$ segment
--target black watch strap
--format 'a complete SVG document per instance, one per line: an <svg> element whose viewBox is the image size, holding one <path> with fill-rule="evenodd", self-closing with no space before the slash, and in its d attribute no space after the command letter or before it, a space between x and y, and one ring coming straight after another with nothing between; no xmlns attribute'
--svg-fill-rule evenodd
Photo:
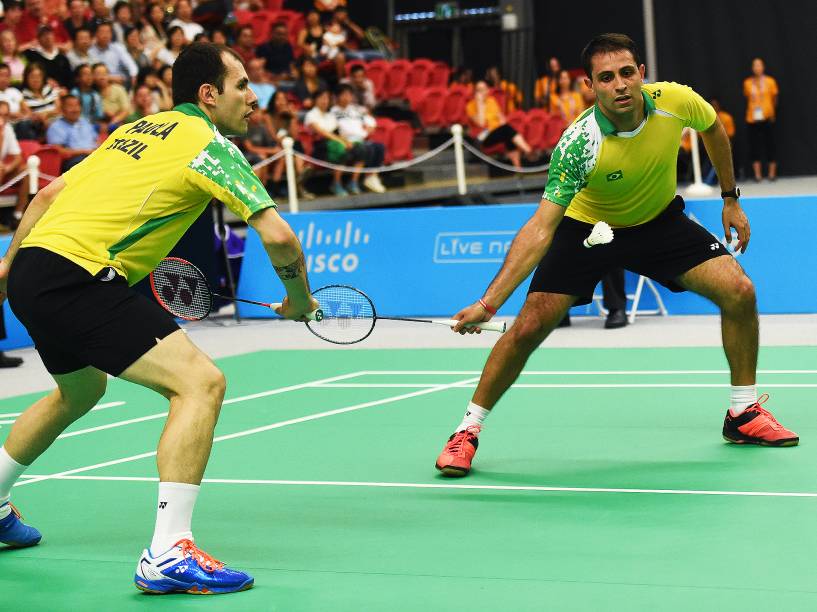
<svg viewBox="0 0 817 612"><path fill-rule="evenodd" d="M740 190L738 187L734 187L734 188L728 191L721 191L721 198L725 198L730 197L730 198L739 199L740 195Z"/></svg>

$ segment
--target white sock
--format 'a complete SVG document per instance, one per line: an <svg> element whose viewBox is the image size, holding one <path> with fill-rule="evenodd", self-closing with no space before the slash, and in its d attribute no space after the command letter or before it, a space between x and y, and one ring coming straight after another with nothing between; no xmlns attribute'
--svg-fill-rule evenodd
<svg viewBox="0 0 817 612"><path fill-rule="evenodd" d="M457 427L456 431L462 431L473 425L483 426L481 425L490 412L490 410L487 410L479 406L472 402L469 403L461 424Z"/></svg>
<svg viewBox="0 0 817 612"><path fill-rule="evenodd" d="M733 416L737 416L744 412L746 408L756 403L758 399L756 385L748 385L746 386L731 386L731 402L730 411Z"/></svg>
<svg viewBox="0 0 817 612"><path fill-rule="evenodd" d="M10 498L11 489L14 484L28 467L20 464L10 457L4 447L0 447L0 519L5 518L11 511L10 505L6 505Z"/></svg>
<svg viewBox="0 0 817 612"><path fill-rule="evenodd" d="M166 552L181 539L193 539L191 527L192 515L199 491L201 486L185 483L160 482L155 530L150 548L151 554L155 557Z"/></svg>

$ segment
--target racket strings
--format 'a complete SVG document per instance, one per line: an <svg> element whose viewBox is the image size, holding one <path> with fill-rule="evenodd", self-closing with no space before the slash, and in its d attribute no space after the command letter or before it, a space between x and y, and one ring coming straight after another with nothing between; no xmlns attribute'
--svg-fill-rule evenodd
<svg viewBox="0 0 817 612"><path fill-rule="evenodd" d="M190 320L199 320L205 318L210 312L212 305L212 299L208 284L200 270L188 262L171 258L163 259L151 275L151 281L155 297L163 307L175 316Z"/></svg>
<svg viewBox="0 0 817 612"><path fill-rule="evenodd" d="M371 332L375 323L376 315L374 307L370 299L360 291L351 287L340 285L331 285L314 291L314 296L320 303L324 318L320 321L309 321L308 328L319 337L330 342L338 344L350 344L358 342L366 338Z"/></svg>

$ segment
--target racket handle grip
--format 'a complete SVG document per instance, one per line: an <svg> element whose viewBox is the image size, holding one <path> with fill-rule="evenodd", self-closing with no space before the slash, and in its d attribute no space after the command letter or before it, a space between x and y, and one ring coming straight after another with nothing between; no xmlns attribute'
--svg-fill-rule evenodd
<svg viewBox="0 0 817 612"><path fill-rule="evenodd" d="M506 322L502 321L489 321L479 323L467 324L466 327L477 327L484 331L491 331L500 333L504 333L506 330ZM445 322L448 325L452 327L460 322L452 319Z"/></svg>
<svg viewBox="0 0 817 612"><path fill-rule="evenodd" d="M320 308L315 310L304 315L308 319L314 321L318 321L322 320L323 316L323 312ZM269 306L270 309L275 312L282 307L282 303L271 303Z"/></svg>

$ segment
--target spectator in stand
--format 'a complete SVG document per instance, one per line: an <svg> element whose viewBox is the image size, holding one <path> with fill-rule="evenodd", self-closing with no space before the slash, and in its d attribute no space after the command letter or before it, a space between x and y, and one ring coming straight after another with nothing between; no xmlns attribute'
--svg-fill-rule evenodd
<svg viewBox="0 0 817 612"><path fill-rule="evenodd" d="M175 6L175 18L169 23L169 27L177 26L181 27L183 31L188 43L193 42L197 34L204 32L204 28L199 24L192 20L193 14L192 6L189 0L177 0Z"/></svg>
<svg viewBox="0 0 817 612"><path fill-rule="evenodd" d="M270 73L274 82L291 77L293 70L294 54L293 49L289 41L287 24L281 23L276 23L273 28L271 40L259 46L256 50L257 57L264 58L266 70Z"/></svg>
<svg viewBox="0 0 817 612"><path fill-rule="evenodd" d="M313 10L308 12L305 19L305 26L300 31L297 36L297 44L304 56L314 58L318 58L323 42L324 27L321 23L319 13Z"/></svg>
<svg viewBox="0 0 817 612"><path fill-rule="evenodd" d="M514 167L521 168L521 162L520 151L530 156L532 149L521 134L508 124L496 100L490 93L490 89L485 81L478 81L475 86L474 96L466 105L466 113L470 122L475 129L476 138L485 148L498 144L504 144L507 150L507 155Z"/></svg>
<svg viewBox="0 0 817 612"><path fill-rule="evenodd" d="M331 95L328 90L323 90L316 93L314 99L315 103L313 107L306 115L304 119L304 124L317 138L313 140L313 157L338 165L355 165L362 169L363 161L350 160L348 154L353 147L353 143L344 139L337 133L338 123L335 114L330 111ZM333 169L333 181L331 185L331 192L337 196L349 196L342 183L342 170Z"/></svg>
<svg viewBox="0 0 817 612"><path fill-rule="evenodd" d="M132 111L130 100L126 90L119 84L111 80L107 66L101 62L92 66L94 82L102 100L103 110L109 131L113 131Z"/></svg>
<svg viewBox="0 0 817 612"><path fill-rule="evenodd" d="M139 70L150 67L152 64L150 59L145 52L140 30L134 27L125 31L125 46L127 51L131 58L137 66Z"/></svg>
<svg viewBox="0 0 817 612"><path fill-rule="evenodd" d="M155 57L154 53L158 52L159 49L164 48L167 43L168 38L165 26L165 12L160 4L156 2L152 2L148 6L141 30L146 52L149 57Z"/></svg>
<svg viewBox="0 0 817 612"><path fill-rule="evenodd" d="M67 88L72 85L73 73L70 63L66 56L57 48L53 30L49 25L42 25L38 31L37 44L24 51L23 55L28 63L38 63L44 67L47 78L55 81L60 87Z"/></svg>
<svg viewBox="0 0 817 612"><path fill-rule="evenodd" d="M212 30L211 37L211 42L222 45L229 46L230 38L230 32L227 28L217 27Z"/></svg>
<svg viewBox="0 0 817 612"><path fill-rule="evenodd" d="M534 98L536 107L545 108L549 110L549 105L553 94L557 93L558 85L558 76L561 71L561 64L558 58L550 56L548 64L548 71L536 81L534 89Z"/></svg>
<svg viewBox="0 0 817 612"><path fill-rule="evenodd" d="M5 102L8 106L8 112L5 118L14 124L29 117L30 112L24 101L23 95L21 91L11 85L11 72L8 64L0 63L0 102Z"/></svg>
<svg viewBox="0 0 817 612"><path fill-rule="evenodd" d="M337 8L346 6L346 0L314 0L314 8L318 15L321 23L327 23L331 21Z"/></svg>
<svg viewBox="0 0 817 612"><path fill-rule="evenodd" d="M94 87L94 81L92 67L88 64L82 64L76 68L74 76L75 87L69 92L80 101L81 111L82 116L92 123L97 124L104 122L105 118L101 96Z"/></svg>
<svg viewBox="0 0 817 612"><path fill-rule="evenodd" d="M134 111L125 119L125 123L132 123L157 112L156 104L151 89L147 85L143 84L137 86L134 91L133 100Z"/></svg>
<svg viewBox="0 0 817 612"><path fill-rule="evenodd" d="M112 23L113 35L113 39L121 44L125 45L125 36L127 31L135 27L132 8L130 3L124 0L119 0L114 4L113 11L113 18Z"/></svg>
<svg viewBox="0 0 817 612"><path fill-rule="evenodd" d="M521 107L523 102L523 97L521 92L515 84L502 78L501 72L497 66L491 66L486 72L485 80L488 84L490 88L503 92L505 98L503 112L510 113Z"/></svg>
<svg viewBox="0 0 817 612"><path fill-rule="evenodd" d="M332 111L338 121L338 131L341 138L352 143L352 147L347 153L347 158L351 157L354 162L364 161L364 167L377 167L382 165L385 154L385 146L381 143L369 141L369 137L376 127L376 120L365 107L354 104L354 93L352 87L347 84L341 84L338 89L337 102ZM372 192L383 193L385 189L377 173L368 173L362 184ZM352 174L347 190L353 194L361 193L358 182L360 171Z"/></svg>
<svg viewBox="0 0 817 612"><path fill-rule="evenodd" d="M56 87L52 87L47 81L44 68L37 63L27 64L24 72L22 93L27 106L31 111L31 120L34 133L30 134L17 133L19 138L39 140L44 135L48 124L60 113L59 104L60 91Z"/></svg>
<svg viewBox="0 0 817 612"><path fill-rule="evenodd" d="M344 4L337 7L334 12L331 23L338 23L340 26L345 38L345 44L347 48L346 54L346 58L364 59L364 56L355 52L349 50L349 48L355 49L359 47L362 42L366 40L366 35L363 29L349 18L348 11Z"/></svg>
<svg viewBox="0 0 817 612"><path fill-rule="evenodd" d="M24 69L26 65L26 61L20 52L18 48L14 32L10 30L6 30L0 33L0 60L9 66L11 73L11 82L15 85L22 85Z"/></svg>
<svg viewBox="0 0 817 612"><path fill-rule="evenodd" d="M586 80L582 77L577 77L576 81L578 90L582 98L585 108L588 108L596 103L596 96L594 90L588 86Z"/></svg>
<svg viewBox="0 0 817 612"><path fill-rule="evenodd" d="M63 96L61 100L62 116L54 120L48 129L46 139L47 143L59 147L62 160L61 172L65 172L80 162L93 152L98 146L98 133L94 126L81 115L81 105L79 99L69 94Z"/></svg>
<svg viewBox="0 0 817 612"><path fill-rule="evenodd" d="M91 22L91 31L95 32L96 28L99 24L111 21L111 13L109 8L106 3L106 0L90 0L91 14L90 20Z"/></svg>
<svg viewBox="0 0 817 612"><path fill-rule="evenodd" d="M155 53L154 64L164 65L168 65L172 66L178 56L188 43L183 31L181 27L177 26L172 26L167 30L168 38L166 46L160 49Z"/></svg>
<svg viewBox="0 0 817 612"><path fill-rule="evenodd" d="M276 93L276 87L267 81L264 69L264 60L260 58L252 58L246 65L247 74L249 79L249 87L255 93L258 98L258 106L264 110L269 106L272 96Z"/></svg>
<svg viewBox="0 0 817 612"><path fill-rule="evenodd" d="M315 94L319 91L327 89L327 84L318 74L318 66L315 60L307 56L301 57L299 72L299 78L296 82L293 92L300 101L302 108L309 109L313 107Z"/></svg>
<svg viewBox="0 0 817 612"><path fill-rule="evenodd" d="M84 64L90 64L94 63L94 59L90 54L90 50L93 41L91 31L85 28L79 28L74 32L73 47L65 54L73 71L76 70L77 67Z"/></svg>
<svg viewBox="0 0 817 612"><path fill-rule="evenodd" d="M16 39L16 32L23 15L23 10L22 3L17 0L10 0L6 2L3 2L4 8L4 12L2 22L0 22L0 32L11 31L9 32L15 33L15 41Z"/></svg>
<svg viewBox="0 0 817 612"><path fill-rule="evenodd" d="M332 21L325 30L322 39L322 44L320 50L320 55L331 61L335 61L339 54L343 54L344 49L346 42L346 34L340 23L336 21Z"/></svg>
<svg viewBox="0 0 817 612"><path fill-rule="evenodd" d="M559 72L558 81L558 92L551 95L550 106L551 112L563 118L568 126L586 109L581 95L571 87L573 83L569 73L566 69Z"/></svg>
<svg viewBox="0 0 817 612"><path fill-rule="evenodd" d="M68 4L68 16L63 22L63 26L67 34L71 40L75 40L76 32L81 29L90 30L92 26L90 19L88 18L89 12L88 3L84 0L70 0Z"/></svg>
<svg viewBox="0 0 817 612"><path fill-rule="evenodd" d="M123 85L128 88L132 86L138 73L138 67L129 54L124 46L119 43L112 41L113 30L110 22L104 22L97 26L95 34L95 41L89 50L89 54L96 63L104 63L109 73L108 79L114 83Z"/></svg>
<svg viewBox="0 0 817 612"><path fill-rule="evenodd" d="M473 94L474 85L473 76L473 72L471 68L464 67L453 70L450 79L450 85L461 87L466 90L469 95Z"/></svg>
<svg viewBox="0 0 817 612"><path fill-rule="evenodd" d="M304 150L299 138L300 127L297 120L297 115L285 92L277 90L273 96L267 109L267 115L264 119L268 131L279 142L289 135L294 141L294 150L304 154ZM274 186L273 191L280 195L286 195L286 182L281 179L284 169L284 160L282 159L273 166L271 180ZM304 161L296 156L294 162L298 186L299 195L307 199L315 197L303 188L302 180L305 175Z"/></svg>
<svg viewBox="0 0 817 612"><path fill-rule="evenodd" d="M24 162L18 140L12 125L10 114L10 105L4 100L0 100L0 183L5 183L24 170ZM13 212L11 225L15 228L19 223L27 203L27 180L22 180L17 185L17 202Z"/></svg>
<svg viewBox="0 0 817 612"><path fill-rule="evenodd" d="M763 180L762 167L762 161L768 161L768 177L770 181L775 181L777 177L777 169L774 127L776 119L776 110L778 102L778 85L774 78L765 74L765 64L761 58L755 58L752 63L752 76L745 78L743 85L743 91L747 101L746 119L749 139L750 154L755 181L759 182Z"/></svg>
<svg viewBox="0 0 817 612"><path fill-rule="evenodd" d="M256 56L253 30L250 25L245 25L237 28L235 45L232 48L240 57L245 66Z"/></svg>
<svg viewBox="0 0 817 612"><path fill-rule="evenodd" d="M352 87L356 104L366 107L371 112L377 104L373 82L366 77L365 67L358 64L351 68L349 78L343 79L342 83L348 84Z"/></svg>
<svg viewBox="0 0 817 612"><path fill-rule="evenodd" d="M168 65L162 65L158 70L158 74L161 81L165 86L167 90L172 92L172 66Z"/></svg>
<svg viewBox="0 0 817 612"><path fill-rule="evenodd" d="M154 102L155 112L171 110L173 107L171 91L160 78L158 71L150 68L142 71L137 79L137 85L145 85L150 89Z"/></svg>
<svg viewBox="0 0 817 612"><path fill-rule="evenodd" d="M248 121L248 127L246 135L239 139L238 143L249 163L254 165L280 152L281 148L275 137L271 134L265 121L262 107L258 106L251 114ZM265 187L269 179L271 163L253 170Z"/></svg>
<svg viewBox="0 0 817 612"><path fill-rule="evenodd" d="M40 26L47 25L51 27L54 33L56 42L61 46L65 46L68 42L69 38L64 28L62 23L56 15L46 15L44 11L43 0L25 0L25 9L20 20L16 28L17 41L21 49L25 49L37 44L38 33Z"/></svg>

